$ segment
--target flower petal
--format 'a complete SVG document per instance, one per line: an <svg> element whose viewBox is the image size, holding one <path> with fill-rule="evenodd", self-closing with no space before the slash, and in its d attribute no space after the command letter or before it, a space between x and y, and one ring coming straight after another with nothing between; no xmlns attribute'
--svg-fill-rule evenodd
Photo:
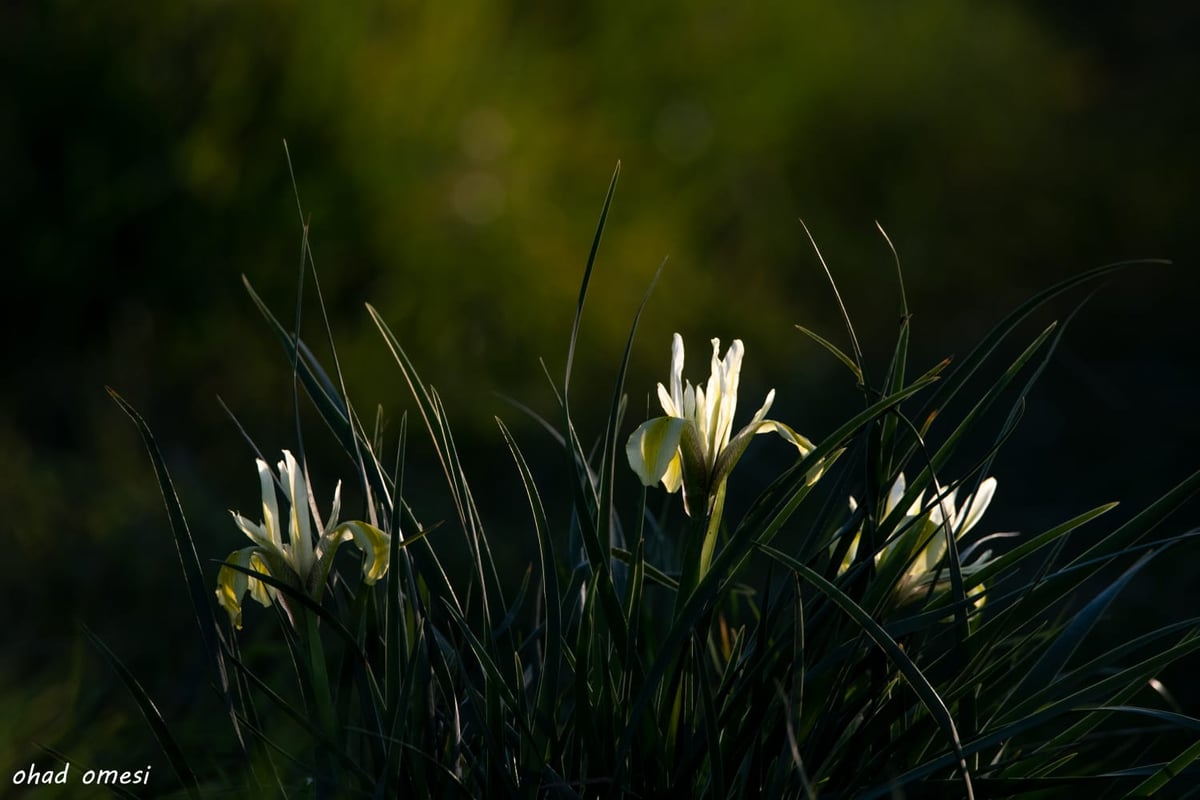
<svg viewBox="0 0 1200 800"><path fill-rule="evenodd" d="M261 459L256 459L261 489L263 522L262 526L271 544L278 548L282 543L274 477L267 463Z"/></svg>
<svg viewBox="0 0 1200 800"><path fill-rule="evenodd" d="M681 335L677 332L673 334L672 345L672 352L670 382L670 396L675 407L675 411L673 412L664 408L668 415L679 417L684 405L682 383L682 372L684 364L684 345Z"/></svg>
<svg viewBox="0 0 1200 800"><path fill-rule="evenodd" d="M266 607L271 605L271 597L267 586L261 581L243 572L223 565L218 572L216 595L218 602L226 611L236 629L242 629L242 614L241 601L248 590L253 598ZM231 553L225 563L269 574L266 564L259 556L257 547L249 547Z"/></svg>
<svg viewBox="0 0 1200 800"><path fill-rule="evenodd" d="M644 485L651 486L662 480L670 492L678 490L682 477L679 463L675 463L674 488L664 480L673 462L678 462L678 450L683 428L691 422L677 417L659 417L647 421L638 427L628 440L626 450L629 463Z"/></svg>
<svg viewBox="0 0 1200 800"><path fill-rule="evenodd" d="M798 433L785 424L774 420L764 420L757 423L754 430L754 435L774 432L796 447L802 457L806 455L814 449L813 443L806 437Z"/></svg>
<svg viewBox="0 0 1200 800"><path fill-rule="evenodd" d="M386 574L389 567L390 549L390 535L373 526L361 521L342 523L337 530L348 530L352 541L366 557L363 567L363 579L368 584L373 584Z"/></svg>
<svg viewBox="0 0 1200 800"><path fill-rule="evenodd" d="M904 474L900 473L895 480L890 488L885 504L885 516L890 516L893 511L899 504L905 493L907 487ZM908 516L915 515L910 513Z"/></svg>
<svg viewBox="0 0 1200 800"><path fill-rule="evenodd" d="M339 480L336 486L332 503L329 517L324 526L323 530L327 531L335 527L338 523L340 512L341 496L340 498L341 481Z"/></svg>
<svg viewBox="0 0 1200 800"><path fill-rule="evenodd" d="M682 410L676 403L674 399L663 384L659 383L657 386L657 393L661 407L668 416L677 417L682 416Z"/></svg>
<svg viewBox="0 0 1200 800"><path fill-rule="evenodd" d="M236 525L257 545L264 547L271 548L276 547L269 534L265 526L257 524L242 516L236 512L230 511L234 519Z"/></svg>
<svg viewBox="0 0 1200 800"><path fill-rule="evenodd" d="M291 505L289 519L289 539L295 560L295 566L299 575L303 578L310 572L314 561L312 531L308 503L308 490L303 471L290 451L283 450L285 461L279 464L280 474L285 484Z"/></svg>
<svg viewBox="0 0 1200 800"><path fill-rule="evenodd" d="M740 339L735 339L730 346L723 361L718 364L715 357L720 340L714 339L714 377L719 377L718 383L720 394L716 401L716 408L713 422L712 439L714 451L718 452L726 446L731 438L733 422L736 410L741 368L744 354L744 345Z"/></svg>
<svg viewBox="0 0 1200 800"><path fill-rule="evenodd" d="M350 521L337 526L323 535L318 543L315 567L309 577L307 590L312 597L319 600L332 567L334 557L341 543L351 541L364 553L363 578L367 584L374 584L388 571L390 556L390 535L362 521Z"/></svg>
<svg viewBox="0 0 1200 800"><path fill-rule="evenodd" d="M975 526L991 502L997 483L995 477L989 477L981 483L978 490L970 499L965 508L960 510L955 516L956 535L960 537Z"/></svg>

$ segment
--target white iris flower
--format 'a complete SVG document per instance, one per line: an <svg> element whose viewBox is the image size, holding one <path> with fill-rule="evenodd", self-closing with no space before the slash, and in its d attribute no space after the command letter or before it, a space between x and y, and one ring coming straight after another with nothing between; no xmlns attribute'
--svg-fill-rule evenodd
<svg viewBox="0 0 1200 800"><path fill-rule="evenodd" d="M980 483L978 490L959 505L957 499L958 489L948 493L926 513L922 514L925 492L920 493L897 527L902 532L874 554L875 564L879 566L896 557L912 562L896 583L897 598L903 603L926 596L931 590L936 593L948 590L950 585L948 567L944 562L947 554L946 527L952 532L957 542L977 524L992 500L998 482L993 476ZM906 490L905 476L900 474L890 489L884 505L884 517L889 516L898 505ZM990 550L971 563L960 565L961 574L967 578L987 564L991 555ZM855 536L839 570L839 574L847 570L855 558L861 535L861 529ZM974 603L976 609L984 603L984 588L981 584L975 590L978 596ZM851 496L850 505L852 512L857 508L857 502ZM923 542L920 552L913 557L913 549ZM943 494L945 490L938 486L935 497Z"/></svg>
<svg viewBox="0 0 1200 800"><path fill-rule="evenodd" d="M231 553L225 563L267 574L290 585L319 601L337 549L342 542L351 541L364 553L363 580L372 585L388 571L390 535L366 523L355 520L338 524L341 482L336 486L328 523L323 528L314 505L313 512L319 532L315 542L309 508L309 494L303 470L289 451L283 450L284 460L278 463L279 480L285 491L288 508L288 542L282 540L282 522L276 497L275 478L266 462L257 460L262 496L262 523L255 523L235 512L231 512L237 525L255 545ZM281 593L257 578L223 565L218 574L216 594L219 604L228 612L231 621L239 630L242 626L241 600L247 592L261 604L268 607Z"/></svg>
<svg viewBox="0 0 1200 800"><path fill-rule="evenodd" d="M774 400L774 388L769 392L764 403L748 424L734 435L733 428L739 379L744 349L742 341L735 338L723 359L718 358L720 341L714 337L710 377L704 387L683 381L684 346L681 336L677 333L673 336L670 389L658 383L658 396L666 416L654 418L640 425L629 438L626 449L629 462L645 486L651 486L660 481L669 493L683 489L685 508L691 514L712 512L711 501L755 434L775 432L796 447L802 457L813 449L812 442L783 423L765 418ZM819 467L809 476L814 482L820 473Z"/></svg>

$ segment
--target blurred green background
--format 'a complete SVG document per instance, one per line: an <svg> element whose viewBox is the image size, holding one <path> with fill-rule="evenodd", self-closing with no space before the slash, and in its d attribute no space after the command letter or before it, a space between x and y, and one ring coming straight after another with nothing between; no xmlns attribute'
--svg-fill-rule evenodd
<svg viewBox="0 0 1200 800"><path fill-rule="evenodd" d="M584 321L574 390L587 437L598 435L632 314L661 259L670 258L641 325L628 384L635 419L667 369L671 331L685 334L692 379L704 377L710 336L745 339L744 416L775 386L776 416L816 439L860 405L846 371L792 328L798 322L846 344L832 293L797 218L806 220L839 282L871 364L882 368L897 326L900 305L891 254L873 224L884 225L902 257L914 319L915 369L962 353L1011 307L1038 289L1086 268L1133 257L1171 257L1174 267L1133 267L1109 283L1077 318L997 468L1000 486L989 527L1030 530L1114 498L1130 512L1197 467L1197 259L1199 12L1193 3L1114 4L802 2L740 6L674 1L621 8L608 3L103 3L54 0L0 4L0 136L7 388L0 396L0 505L4 510L7 621L0 676L0 786L48 745L107 767L167 766L111 671L80 640L80 623L93 627L130 664L192 747L224 727L209 691L161 500L136 432L103 391L110 384L144 413L164 449L203 559L220 558L243 543L226 510L257 505L252 456L216 401L220 394L269 457L294 444L288 364L240 285L243 273L283 318L291 317L302 233L283 143L286 138L350 395L368 417L379 403L392 434L410 401L362 303L375 304L446 403L494 530L512 533L512 564L530 557L518 483L491 416L505 417L553 494L561 462L548 437L496 394L502 392L549 416L555 408L538 359L560 377L582 269L613 164L623 167ZM1198 612L1192 552L1140 596L1131 613L1180 617ZM306 442L322 499L351 471L310 416ZM437 486L434 464L416 436L409 457L412 486ZM1039 316L1028 337L1083 298L1078 295ZM305 334L322 340L310 283ZM767 480L775 444L761 443L766 464L744 480ZM429 520L450 513L426 496Z"/></svg>

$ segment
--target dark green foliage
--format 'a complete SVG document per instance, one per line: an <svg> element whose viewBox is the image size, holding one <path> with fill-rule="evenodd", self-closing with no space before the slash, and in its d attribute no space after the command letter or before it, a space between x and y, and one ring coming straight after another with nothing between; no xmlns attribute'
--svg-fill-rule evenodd
<svg viewBox="0 0 1200 800"><path fill-rule="evenodd" d="M277 655L289 652L298 681L255 668L216 627L205 591L192 591L214 664L231 670L234 719L251 752L268 752L282 794L311 781L318 797L583 797L606 796L967 797L1143 794L1195 781L1199 721L1163 706L1146 686L1162 669L1200 649L1200 623L1189 619L1142 633L1100 653L1084 647L1095 625L1147 562L1191 534L1163 530L1168 515L1200 487L1200 472L1063 564L1069 535L1113 508L1103 505L1040 533L1027 530L991 559L968 557L962 522L921 527L952 504L951 492L979 493L1064 328L1049 327L981 389L973 381L1023 319L1047 300L1117 269L1107 266L1051 287L1017 309L953 369L944 361L909 381L907 304L887 372L876 380L867 371L847 314L854 355L801 327L853 371L865 405L765 488L737 520L716 518L717 545L708 563L688 541L708 520L677 527L648 513L647 498L622 496L624 382L638 310L595 451L570 411L571 389L596 392L571 376L582 312L617 177L614 172L585 269L561 387L559 439L573 502L568 518L552 519L515 435L497 419L531 512L529 530L504 532L505 545L521 535L538 555L521 577L501 575L492 551L501 538L485 530L439 393L424 383L380 311L367 307L410 390L446 482L470 559L469 575L456 572L438 556L447 531L422 526L419 502L404 497L405 424L393 452L365 431L348 397L307 348L253 296L293 362L298 383L357 467L374 520L392 534L391 572L372 589L333 571L324 604L266 575L262 580L294 601L300 620L293 631L281 614ZM124 401L150 447L182 554L195 552L151 435ZM197 784L160 717L147 715L187 785ZM931 542L944 546L948 558L914 573ZM890 488L904 472L912 482L889 501ZM249 770L228 780L241 790L254 778ZM190 586L199 566L190 555L183 560ZM982 434L983 452L968 449Z"/></svg>

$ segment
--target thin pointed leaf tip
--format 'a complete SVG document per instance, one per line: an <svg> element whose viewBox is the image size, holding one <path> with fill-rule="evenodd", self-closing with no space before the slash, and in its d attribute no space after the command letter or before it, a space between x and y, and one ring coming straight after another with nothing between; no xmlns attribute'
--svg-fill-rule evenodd
<svg viewBox="0 0 1200 800"><path fill-rule="evenodd" d="M247 592L262 605L268 606L280 599L291 617L291 613L279 590L234 567L253 570L283 582L319 601L337 549L345 541L353 542L364 554L363 581L372 585L388 571L390 535L362 521L339 522L341 482L336 485L327 524L315 519L316 536L309 508L309 494L305 470L288 450L283 450L284 460L277 464L278 482L285 490L288 537L284 542L283 523L275 486L277 478L265 461L257 460L262 502L262 522L256 523L236 512L231 511L235 524L255 544L231 553L218 573L216 597L236 628L242 628L242 600Z"/></svg>
<svg viewBox="0 0 1200 800"><path fill-rule="evenodd" d="M669 387L658 383L657 394L665 415L645 421L630 436L626 449L629 464L647 487L661 481L667 491L673 493L682 489L686 509L692 515L698 501L710 502L745 450L751 438L756 434L773 432L794 445L802 458L814 448L812 442L782 422L765 418L775 398L774 388L769 391L763 404L745 427L735 433L733 426L744 346L740 339L735 339L721 359L719 339L713 338L710 376L705 384L694 386L682 377L685 353L682 337L677 333L673 335ZM813 482L821 475L819 466L809 476Z"/></svg>

